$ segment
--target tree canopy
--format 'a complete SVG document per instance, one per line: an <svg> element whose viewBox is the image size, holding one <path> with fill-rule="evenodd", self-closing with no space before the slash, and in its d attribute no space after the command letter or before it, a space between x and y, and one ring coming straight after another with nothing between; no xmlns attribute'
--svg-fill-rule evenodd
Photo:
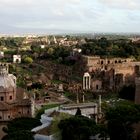
<svg viewBox="0 0 140 140"><path fill-rule="evenodd" d="M132 43L130 40L126 39L110 40L106 39L108 38L103 37L99 39L93 39L87 40L89 39L85 40L88 42L80 46L82 49L82 53L85 55L97 55L111 57L127 57L125 58L133 56L137 59L140 54L139 47Z"/></svg>
<svg viewBox="0 0 140 140"><path fill-rule="evenodd" d="M30 118L16 118L9 122L8 123L6 128L3 128L3 129L7 135L5 136L4 137L2 140L33 140L33 135L35 135L31 132L31 128L32 129L37 126L41 125L41 123L38 119Z"/></svg>
<svg viewBox="0 0 140 140"><path fill-rule="evenodd" d="M76 116L63 120L62 119L58 125L59 129L61 130L62 140L88 140L90 136L98 134L100 130L99 126L97 125L96 124L94 120L83 116Z"/></svg>
<svg viewBox="0 0 140 140"><path fill-rule="evenodd" d="M24 62L29 64L33 63L33 59L30 57L25 57L24 60Z"/></svg>
<svg viewBox="0 0 140 140"><path fill-rule="evenodd" d="M139 122L140 120L140 106L130 103L120 103L112 107L110 107L106 113L106 118L108 127L108 131L111 140L132 140L134 135L133 136L135 129L133 126L133 124Z"/></svg>

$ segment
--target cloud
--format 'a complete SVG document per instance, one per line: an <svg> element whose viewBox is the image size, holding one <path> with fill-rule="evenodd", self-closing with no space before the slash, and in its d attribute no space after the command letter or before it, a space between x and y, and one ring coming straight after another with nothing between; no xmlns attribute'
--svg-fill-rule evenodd
<svg viewBox="0 0 140 140"><path fill-rule="evenodd" d="M53 4L55 6L56 5L60 6L61 4L62 6L68 4L77 4L81 1L79 0L0 0L0 6L10 6L15 7L22 6L20 7L27 6L38 6L36 5L40 6L40 5L44 6L44 4Z"/></svg>
<svg viewBox="0 0 140 140"><path fill-rule="evenodd" d="M21 7L33 4L33 0L0 0L0 6L9 6L7 7L11 6L15 7L16 6L23 6Z"/></svg>
<svg viewBox="0 0 140 140"><path fill-rule="evenodd" d="M69 30L76 31L114 31L127 31L131 30L136 31L139 29L140 19L140 4L137 2L140 0L0 0L0 16L2 20L0 20L0 24L2 28L0 31L19 31L23 32L27 31L44 32L48 30L58 31L62 30L63 31L71 31Z"/></svg>
<svg viewBox="0 0 140 140"><path fill-rule="evenodd" d="M113 8L130 9L131 10L139 9L140 7L140 5L139 0L100 0L98 1L105 5Z"/></svg>

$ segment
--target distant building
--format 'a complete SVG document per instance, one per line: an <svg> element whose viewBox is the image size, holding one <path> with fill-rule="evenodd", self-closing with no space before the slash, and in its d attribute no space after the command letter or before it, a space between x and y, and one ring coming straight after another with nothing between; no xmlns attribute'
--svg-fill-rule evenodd
<svg viewBox="0 0 140 140"><path fill-rule="evenodd" d="M4 52L2 51L0 51L0 58L3 58L4 56Z"/></svg>
<svg viewBox="0 0 140 140"><path fill-rule="evenodd" d="M21 55L13 55L13 63L21 63Z"/></svg>
<svg viewBox="0 0 140 140"><path fill-rule="evenodd" d="M40 45L40 48L43 49L45 48L45 45Z"/></svg>
<svg viewBox="0 0 140 140"><path fill-rule="evenodd" d="M53 36L53 41L56 45L57 43L57 41L55 36Z"/></svg>
<svg viewBox="0 0 140 140"><path fill-rule="evenodd" d="M9 74L8 71L8 65L4 64L0 64L0 122L3 122L8 121L17 117L27 116L30 117L32 112L31 111L31 101L25 96L24 98L24 93L21 92L17 94L16 87L16 78L13 74Z"/></svg>
<svg viewBox="0 0 140 140"><path fill-rule="evenodd" d="M74 48L72 51L72 55L75 56L76 54L80 54L82 51L82 49L78 48Z"/></svg>
<svg viewBox="0 0 140 140"><path fill-rule="evenodd" d="M63 45L64 46L74 46L78 44L78 41L76 40L69 40L66 38L62 38L58 40L59 44L58 42L59 46Z"/></svg>

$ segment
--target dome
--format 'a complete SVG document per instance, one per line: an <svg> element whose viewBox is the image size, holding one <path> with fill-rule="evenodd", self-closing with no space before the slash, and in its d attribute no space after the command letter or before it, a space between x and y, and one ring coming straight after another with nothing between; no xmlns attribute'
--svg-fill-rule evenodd
<svg viewBox="0 0 140 140"><path fill-rule="evenodd" d="M3 89L15 88L16 87L15 80L14 82L15 77L13 75L9 74L5 75L0 75L0 87L5 88Z"/></svg>
<svg viewBox="0 0 140 140"><path fill-rule="evenodd" d="M8 74L8 66L5 64L0 64L0 88L5 90L6 89L12 89L16 87L16 77L12 74ZM0 92L2 92L1 90Z"/></svg>

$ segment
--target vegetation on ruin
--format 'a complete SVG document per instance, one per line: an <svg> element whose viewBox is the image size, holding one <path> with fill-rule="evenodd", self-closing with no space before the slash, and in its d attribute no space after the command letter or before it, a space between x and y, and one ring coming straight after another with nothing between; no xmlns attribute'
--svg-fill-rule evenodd
<svg viewBox="0 0 140 140"><path fill-rule="evenodd" d="M48 109L54 108L60 106L57 104L45 104L47 105L43 105L41 109L37 110L36 111L36 118L39 119L40 119L42 114L44 114L44 111Z"/></svg>

